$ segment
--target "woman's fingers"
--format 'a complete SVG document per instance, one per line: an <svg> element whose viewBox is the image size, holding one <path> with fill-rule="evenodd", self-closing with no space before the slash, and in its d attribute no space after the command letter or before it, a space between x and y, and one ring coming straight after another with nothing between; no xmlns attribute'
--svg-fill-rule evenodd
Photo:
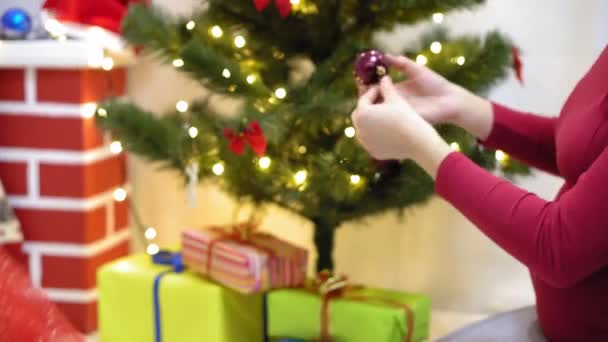
<svg viewBox="0 0 608 342"><path fill-rule="evenodd" d="M388 54L387 53L386 58L389 63L389 65L395 68L408 77L413 78L417 76L421 73L425 71L424 67L419 65L415 62L408 58L404 56L396 56Z"/></svg>
<svg viewBox="0 0 608 342"><path fill-rule="evenodd" d="M359 99L358 103L358 107L361 108L371 105L373 105L376 101L380 94L380 90L379 88L374 86L374 87L369 88Z"/></svg>

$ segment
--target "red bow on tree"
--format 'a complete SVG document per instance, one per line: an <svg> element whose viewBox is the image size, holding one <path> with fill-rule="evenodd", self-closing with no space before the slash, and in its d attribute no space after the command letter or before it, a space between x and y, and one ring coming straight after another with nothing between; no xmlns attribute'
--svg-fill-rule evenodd
<svg viewBox="0 0 608 342"><path fill-rule="evenodd" d="M147 3L147 0L85 0L47 0L42 8L55 12L57 20L87 25L102 27L113 32L120 33L122 20L126 14L129 3Z"/></svg>
<svg viewBox="0 0 608 342"><path fill-rule="evenodd" d="M512 48L513 62L513 67L515 71L516 77L522 85L523 83L524 85L523 74L523 62L520 53L519 48L515 47Z"/></svg>
<svg viewBox="0 0 608 342"><path fill-rule="evenodd" d="M229 147L232 152L238 155L242 155L245 150L245 144L248 143L252 150L259 156L263 156L266 150L267 142L261 126L257 121L253 121L245 128L243 132L236 132L230 128L224 128L224 136L228 139L230 143Z"/></svg>
<svg viewBox="0 0 608 342"><path fill-rule="evenodd" d="M282 17L284 18L290 15L292 8L292 6L290 0L275 0L275 5L281 16ZM254 0L254 2L256 9L260 12L269 6L271 0Z"/></svg>

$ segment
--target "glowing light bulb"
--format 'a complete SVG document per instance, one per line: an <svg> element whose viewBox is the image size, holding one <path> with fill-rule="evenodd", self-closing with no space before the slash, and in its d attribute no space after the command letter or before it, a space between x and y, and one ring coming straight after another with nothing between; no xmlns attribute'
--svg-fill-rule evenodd
<svg viewBox="0 0 608 342"><path fill-rule="evenodd" d="M102 62L101 66L103 70L108 71L112 70L114 66L114 60L110 57L104 57L102 61Z"/></svg>
<svg viewBox="0 0 608 342"><path fill-rule="evenodd" d="M461 66L465 64L466 62L466 58L463 56L459 56L458 58L457 56L456 63Z"/></svg>
<svg viewBox="0 0 608 342"><path fill-rule="evenodd" d="M197 137L199 133L198 128L193 126L191 126L188 130L188 132L189 136L193 139Z"/></svg>
<svg viewBox="0 0 608 342"><path fill-rule="evenodd" d="M102 108L98 108L97 110L97 114L101 117L107 117L108 113L106 109Z"/></svg>
<svg viewBox="0 0 608 342"><path fill-rule="evenodd" d="M97 109L97 104L95 103L89 102L91 103L86 103L81 106L80 110L82 117L87 118L93 118Z"/></svg>
<svg viewBox="0 0 608 342"><path fill-rule="evenodd" d="M442 45L441 43L436 41L437 42L433 42L430 47L431 52L433 52L435 54L439 54L442 50Z"/></svg>
<svg viewBox="0 0 608 342"><path fill-rule="evenodd" d="M307 149L306 146L302 145L298 147L298 153L302 154L306 154L307 153Z"/></svg>
<svg viewBox="0 0 608 342"><path fill-rule="evenodd" d="M269 168L271 164L271 160L270 158L265 156L259 159L258 164L261 169L267 169Z"/></svg>
<svg viewBox="0 0 608 342"><path fill-rule="evenodd" d="M295 6L299 5L301 1L299 0L290 0L291 5Z"/></svg>
<svg viewBox="0 0 608 342"><path fill-rule="evenodd" d="M307 171L305 170L301 170L297 172L296 173L294 176L294 180L297 185L301 185L306 181L307 177Z"/></svg>
<svg viewBox="0 0 608 342"><path fill-rule="evenodd" d="M124 150L120 141L113 141L110 145L110 149L111 153L115 154L119 154Z"/></svg>
<svg viewBox="0 0 608 342"><path fill-rule="evenodd" d="M113 195L114 199L118 202L122 202L126 200L127 196L127 193L125 189L121 188L117 188L114 192Z"/></svg>
<svg viewBox="0 0 608 342"><path fill-rule="evenodd" d="M351 184L356 185L360 183L361 181L361 177L358 175L353 174L353 175L350 176L350 180Z"/></svg>
<svg viewBox="0 0 608 342"><path fill-rule="evenodd" d="M254 84L256 82L257 78L255 75L252 74L247 76L246 80L248 84Z"/></svg>
<svg viewBox="0 0 608 342"><path fill-rule="evenodd" d="M213 165L212 170L213 173L218 176L222 175L224 173L225 169L222 163L215 163L217 164Z"/></svg>
<svg viewBox="0 0 608 342"><path fill-rule="evenodd" d="M184 66L184 62L183 59L179 58L172 60L173 67L180 68Z"/></svg>
<svg viewBox="0 0 608 342"><path fill-rule="evenodd" d="M227 79L231 77L231 73L229 69L225 68L222 72L222 76Z"/></svg>
<svg viewBox="0 0 608 342"><path fill-rule="evenodd" d="M441 24L444 20L444 14L442 13L434 13L432 17L433 21L438 24Z"/></svg>
<svg viewBox="0 0 608 342"><path fill-rule="evenodd" d="M152 227L149 227L145 230L144 235L147 240L152 240L156 238L157 234L157 233L156 229Z"/></svg>
<svg viewBox="0 0 608 342"><path fill-rule="evenodd" d="M159 253L160 249L158 245L154 243L151 243L147 246L146 251L149 255L154 255L158 253Z"/></svg>
<svg viewBox="0 0 608 342"><path fill-rule="evenodd" d="M181 100L176 103L176 108L178 112L184 113L188 111L189 106L188 102L184 101L185 100Z"/></svg>
<svg viewBox="0 0 608 342"><path fill-rule="evenodd" d="M355 137L356 133L356 132L355 128L351 126L352 127L349 127L345 128L344 133L346 137L351 138Z"/></svg>
<svg viewBox="0 0 608 342"><path fill-rule="evenodd" d="M190 20L191 21L188 21L186 25L186 29L190 31L194 29L196 27L196 23L194 21Z"/></svg>
<svg viewBox="0 0 608 342"><path fill-rule="evenodd" d="M275 91L275 96L279 99L283 99L287 96L287 92L286 89L282 88L277 88Z"/></svg>
<svg viewBox="0 0 608 342"><path fill-rule="evenodd" d="M421 54L416 57L416 63L420 65L426 65L428 62L428 58L425 56Z"/></svg>
<svg viewBox="0 0 608 342"><path fill-rule="evenodd" d="M495 153L495 158L498 162L502 162L501 163L506 161L508 157L509 156L502 151L501 150L497 150Z"/></svg>
<svg viewBox="0 0 608 342"><path fill-rule="evenodd" d="M209 31L212 37L218 39L222 37L223 35L223 31L220 26L216 25L211 27L210 31Z"/></svg>
<svg viewBox="0 0 608 342"><path fill-rule="evenodd" d="M456 142L454 142L450 144L450 147L452 151L459 151L457 152L461 151L460 145Z"/></svg>
<svg viewBox="0 0 608 342"><path fill-rule="evenodd" d="M243 48L246 44L246 39L241 35L239 35L234 38L234 44L238 49Z"/></svg>

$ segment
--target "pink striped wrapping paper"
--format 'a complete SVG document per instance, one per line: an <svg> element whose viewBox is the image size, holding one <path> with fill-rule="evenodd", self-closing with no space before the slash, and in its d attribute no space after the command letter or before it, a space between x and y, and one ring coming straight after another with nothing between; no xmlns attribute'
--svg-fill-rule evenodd
<svg viewBox="0 0 608 342"><path fill-rule="evenodd" d="M230 234L226 229L214 227L205 229L193 229L185 230L182 235L182 250L184 263L190 268L224 285L242 293L254 293L276 288L297 287L305 284L308 256L308 251L267 234L254 232L248 241L244 242L233 239L226 239ZM212 245L210 273L208 268L209 245Z"/></svg>

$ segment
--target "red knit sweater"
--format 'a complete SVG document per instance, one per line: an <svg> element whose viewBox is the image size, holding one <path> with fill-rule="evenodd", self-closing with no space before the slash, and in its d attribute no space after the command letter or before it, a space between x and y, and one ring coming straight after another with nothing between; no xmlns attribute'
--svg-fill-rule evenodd
<svg viewBox="0 0 608 342"><path fill-rule="evenodd" d="M608 47L570 95L558 118L547 118L514 111L494 104L494 125L485 145L503 150L515 158L566 179L555 201L546 201L480 168L460 153L452 153L440 165L436 183L436 192L459 210L485 234L530 269L537 299L538 316L545 335L552 341L608 341Z"/></svg>

